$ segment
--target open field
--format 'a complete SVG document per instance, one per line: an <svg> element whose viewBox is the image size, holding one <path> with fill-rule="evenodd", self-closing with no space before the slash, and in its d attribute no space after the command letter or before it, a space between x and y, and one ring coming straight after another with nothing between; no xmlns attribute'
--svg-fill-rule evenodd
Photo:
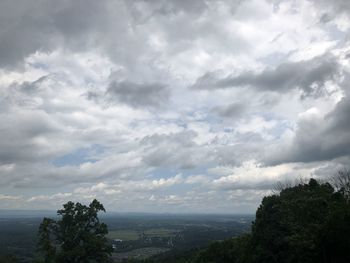
<svg viewBox="0 0 350 263"><path fill-rule="evenodd" d="M221 240L238 235L249 230L250 226L247 222L252 221L252 216L216 215L169 215L147 214L114 214L102 217L100 220L107 224L109 229L109 233L108 237L115 247L114 252L115 258L141 258L165 252L168 253L172 251L188 250L194 247L203 247L216 240ZM38 227L42 220L42 214L28 214L23 213L14 215L0 214L0 255L16 255L20 263L28 263L32 262L36 254ZM112 239L120 239L124 242L113 242Z"/></svg>
<svg viewBox="0 0 350 263"><path fill-rule="evenodd" d="M161 228L150 228L152 229L147 229L142 231L140 230L127 229L119 230L115 230L109 231L108 236L108 238L113 239L120 239L123 241L132 241L140 239L142 236L149 237L170 237L175 236L175 235L178 231L173 229Z"/></svg>
<svg viewBox="0 0 350 263"><path fill-rule="evenodd" d="M178 231L177 231L173 229L161 228L155 228L151 229L148 229L142 232L147 236L150 237L170 237L175 235Z"/></svg>
<svg viewBox="0 0 350 263"><path fill-rule="evenodd" d="M123 241L130 241L137 240L140 238L139 233L135 230L127 229L125 230L115 230L109 231L108 236L108 238L113 239L120 239Z"/></svg>

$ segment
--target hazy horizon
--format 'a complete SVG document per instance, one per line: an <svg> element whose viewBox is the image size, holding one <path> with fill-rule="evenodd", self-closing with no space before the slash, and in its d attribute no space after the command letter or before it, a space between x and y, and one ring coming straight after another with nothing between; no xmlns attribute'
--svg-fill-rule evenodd
<svg viewBox="0 0 350 263"><path fill-rule="evenodd" d="M86 204L96 197L108 211L147 213L254 214L263 196L268 195L278 181L294 180L300 177L325 179L350 165L350 102L349 91L350 69L350 0L250 0L244 1L210 0L115 0L58 1L50 0L29 1L1 0L0 8L0 209L21 210L57 210L69 200Z"/></svg>
<svg viewBox="0 0 350 263"><path fill-rule="evenodd" d="M175 216L255 216L255 213L209 213L201 212L203 213L195 212L193 213L189 212L182 212L184 213L178 212L143 212L127 211L123 212L115 211L106 211L99 214L101 217L114 215L117 216L139 216L143 215L158 216L174 215ZM32 215L38 215L38 219L42 216L57 216L57 210L36 210L30 209L32 210L18 209L0 209L0 219L3 219L3 216L10 217L8 216L14 217L17 215L29 216Z"/></svg>

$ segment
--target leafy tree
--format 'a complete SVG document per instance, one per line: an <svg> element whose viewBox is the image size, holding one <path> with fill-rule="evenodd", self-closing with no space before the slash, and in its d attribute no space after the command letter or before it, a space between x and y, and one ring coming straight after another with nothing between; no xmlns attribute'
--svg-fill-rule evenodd
<svg viewBox="0 0 350 263"><path fill-rule="evenodd" d="M265 262L277 262L281 263L286 262L290 263L295 262L311 263L316 262L343 262L341 261L319 261L324 249L328 249L326 240L339 231L336 221L345 215L337 215L347 205L344 197L341 193L334 191L333 187L328 183L320 183L314 179L310 179L309 184L302 184L282 190L279 195L273 195L264 198L256 213L256 219L252 228L252 236L255 258L254 262L264 263ZM349 237L343 236L343 239L338 239L336 246L341 247L349 242ZM344 227L349 229L349 222L344 221ZM337 252L335 249L331 254Z"/></svg>
<svg viewBox="0 0 350 263"><path fill-rule="evenodd" d="M69 202L63 205L63 209L56 211L60 219L56 220L44 218L39 228L39 250L42 254L46 263L55 262L64 262L68 263L72 262L111 262L110 257L112 249L105 236L108 232L107 225L99 221L98 214L99 211L105 211L104 206L95 199L87 206L77 203Z"/></svg>
<svg viewBox="0 0 350 263"><path fill-rule="evenodd" d="M11 255L0 255L0 263L15 263L19 262L17 258L15 256Z"/></svg>
<svg viewBox="0 0 350 263"><path fill-rule="evenodd" d="M218 242L215 242L206 249L200 253L194 262L197 263L249 263L251 259L251 234L246 234L241 236L237 237Z"/></svg>
<svg viewBox="0 0 350 263"><path fill-rule="evenodd" d="M350 205L347 200L347 203L344 203L335 208L333 212L327 219L322 229L319 234L318 239L318 262L325 262L346 263L350 262L350 255L349 251L350 245Z"/></svg>
<svg viewBox="0 0 350 263"><path fill-rule="evenodd" d="M296 184L279 184L279 192L275 191L273 195L264 197L256 213L256 218L252 226L252 233L219 242L215 242L206 249L200 252L195 260L191 261L197 263L223 263L227 262L238 263L343 263L350 262L350 255L349 251L350 245L350 205L348 191L348 175L341 174L337 179L338 185L322 182L312 179L307 182L301 180Z"/></svg>

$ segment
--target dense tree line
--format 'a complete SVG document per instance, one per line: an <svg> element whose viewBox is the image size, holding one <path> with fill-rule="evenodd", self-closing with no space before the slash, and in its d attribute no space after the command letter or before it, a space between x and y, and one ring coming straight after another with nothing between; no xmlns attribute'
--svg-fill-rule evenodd
<svg viewBox="0 0 350 263"><path fill-rule="evenodd" d="M322 263L343 263L350 262L350 213L349 191L350 187L350 171L342 171L333 180L333 184L312 179L307 183L302 183L282 189L280 193L264 197L256 213L256 218L252 225L252 230L251 234L215 243L205 250L199 253L192 262L201 263L217 262L248 263L284 263Z"/></svg>
<svg viewBox="0 0 350 263"><path fill-rule="evenodd" d="M234 238L214 243L204 250L196 251L178 256L176 260L170 260L169 262L184 263L289 263L346 263L350 262L350 175L350 171L342 171L329 182L323 182L311 179L307 182L300 182L295 185L289 184L282 184L278 185L279 190L272 195L263 198L262 202L256 212L256 218L252 225L251 233ZM168 262L163 258L159 256L145 262Z"/></svg>

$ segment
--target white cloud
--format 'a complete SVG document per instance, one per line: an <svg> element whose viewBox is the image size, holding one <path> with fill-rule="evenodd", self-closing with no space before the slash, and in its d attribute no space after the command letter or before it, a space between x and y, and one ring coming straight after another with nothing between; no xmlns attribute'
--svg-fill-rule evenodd
<svg viewBox="0 0 350 263"><path fill-rule="evenodd" d="M58 208L65 200L88 201L92 198L99 198L109 210L167 212L253 212L263 195L267 194L277 180L328 173L331 168L343 167L349 163L349 152L340 145L348 146L347 111L349 91L349 44L345 37L349 27L349 6L346 1L338 0L329 4L324 1L202 1L116 1L105 0L81 2L28 2L19 6L16 1L5 1L0 4L0 108L0 208ZM228 76L244 76L245 85L224 89L214 89L210 77L224 78ZM202 76L206 90L197 90L190 87ZM285 73L286 78L278 79L281 71Z"/></svg>

